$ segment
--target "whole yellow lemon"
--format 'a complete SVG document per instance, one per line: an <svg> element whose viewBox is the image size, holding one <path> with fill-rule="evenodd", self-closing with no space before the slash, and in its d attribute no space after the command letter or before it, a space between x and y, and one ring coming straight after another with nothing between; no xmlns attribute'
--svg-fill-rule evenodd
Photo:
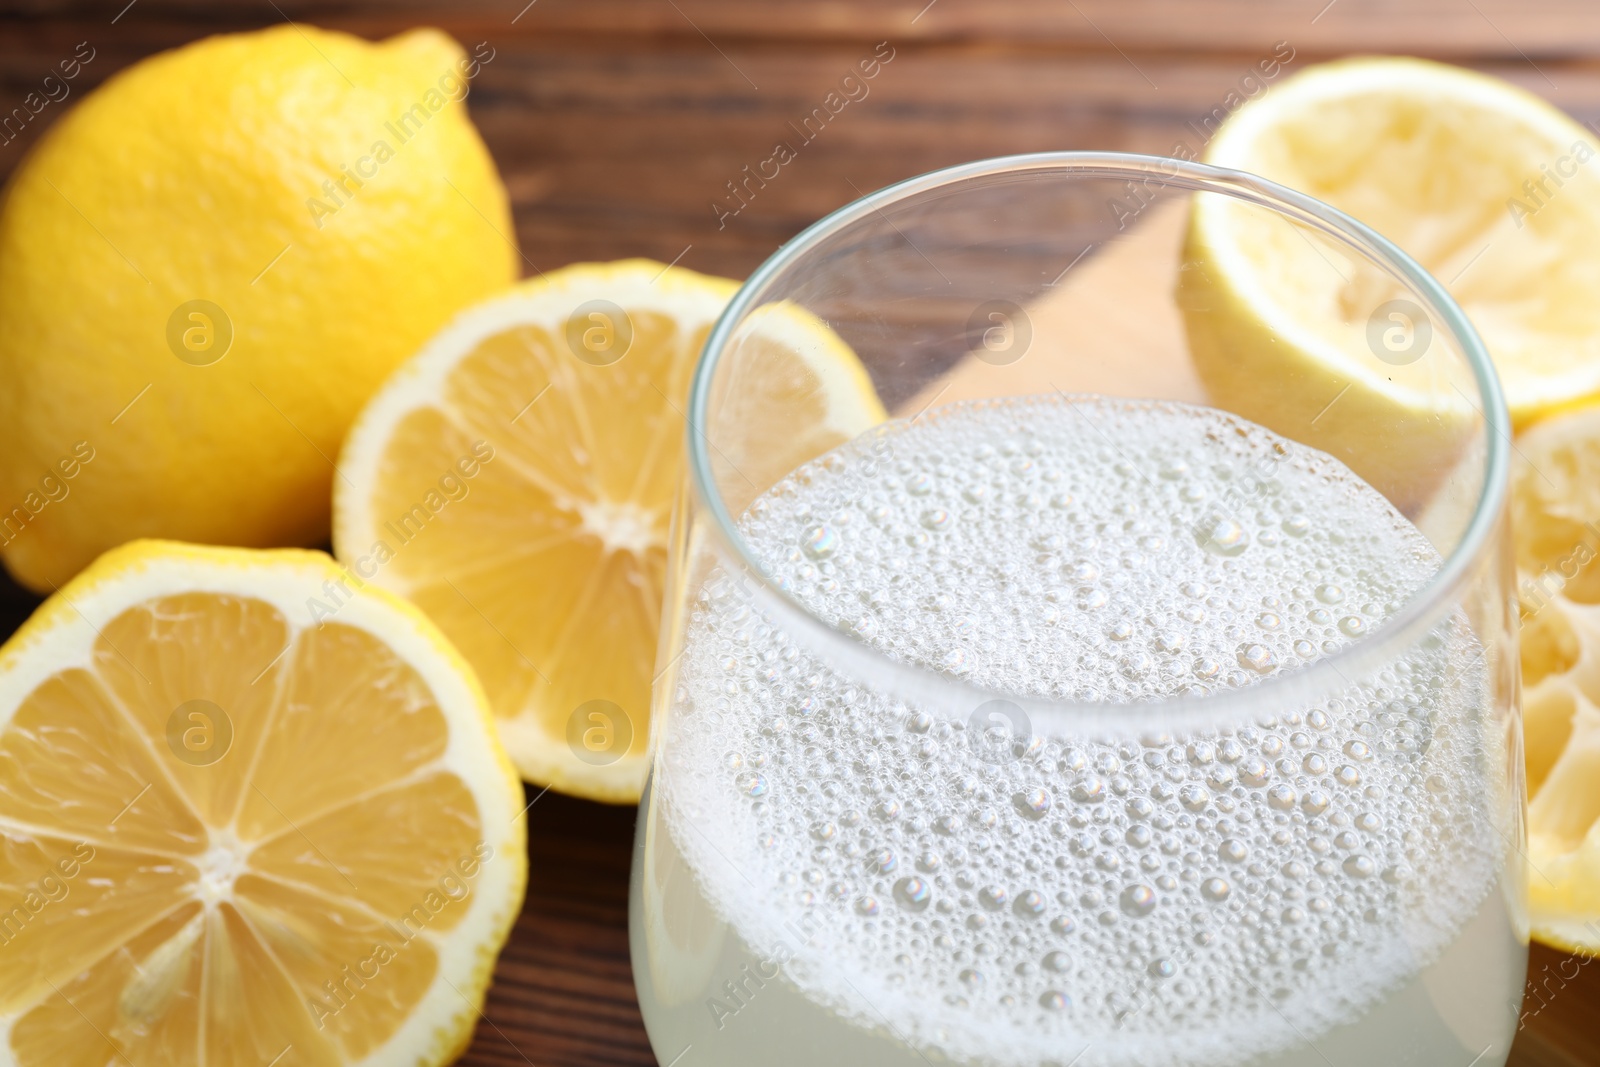
<svg viewBox="0 0 1600 1067"><path fill-rule="evenodd" d="M0 557L19 582L41 591L65 581L107 548L143 536L251 546L313 544L327 539L336 456L350 422L389 373L459 309L513 282L518 258L505 190L463 103L470 82L494 56L486 44L469 53L438 30L416 30L377 44L307 26L287 25L259 32L213 37L145 60L110 79L58 122L17 169L0 209Z"/></svg>

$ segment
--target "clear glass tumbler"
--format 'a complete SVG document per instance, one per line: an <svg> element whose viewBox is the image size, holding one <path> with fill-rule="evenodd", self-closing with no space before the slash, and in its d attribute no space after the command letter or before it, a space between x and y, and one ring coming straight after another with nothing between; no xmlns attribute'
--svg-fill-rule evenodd
<svg viewBox="0 0 1600 1067"><path fill-rule="evenodd" d="M1504 505L1509 425L1496 377L1479 339L1439 283L1379 234L1322 203L1248 175L1155 157L1062 152L977 162L913 179L851 203L790 241L747 281L707 341L688 409L689 472L676 515L654 710L653 770L637 833L631 912L633 971L652 1044L662 1064L1002 1065L1308 1067L1504 1064L1515 1028L1526 957L1518 674Z"/></svg>

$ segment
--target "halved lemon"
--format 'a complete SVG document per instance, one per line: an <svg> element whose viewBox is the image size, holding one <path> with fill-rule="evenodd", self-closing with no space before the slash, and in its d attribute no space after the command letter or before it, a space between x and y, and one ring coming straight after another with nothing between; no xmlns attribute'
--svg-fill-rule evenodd
<svg viewBox="0 0 1600 1067"><path fill-rule="evenodd" d="M523 797L469 669L421 613L384 592L350 590L342 571L323 553L207 548L136 541L107 554L47 601L0 653L0 1062L25 1067L206 1064L215 1067L443 1064L461 1053L473 1031L495 959L518 910L526 877L525 833L516 822Z"/></svg>
<svg viewBox="0 0 1600 1067"><path fill-rule="evenodd" d="M646 770L650 697L663 599L671 513L681 487L688 384L699 350L738 283L640 259L556 270L462 314L392 378L367 407L344 446L335 496L335 553L359 580L374 582L412 599L448 634L475 668L487 691L508 751L524 778L602 802L636 802ZM732 463L749 498L806 460L860 433L886 417L871 384L852 352L825 324L790 304L761 309L740 332L741 374L717 394L747 432L713 432L717 463Z"/></svg>
<svg viewBox="0 0 1600 1067"><path fill-rule="evenodd" d="M1600 395L1600 305L1591 296L1600 285L1600 169L1590 133L1551 105L1499 79L1438 63L1402 58L1355 58L1309 68L1244 106L1225 122L1204 155L1213 164L1249 171L1310 194L1364 221L1414 257L1447 287L1486 341L1518 427ZM1447 447L1472 431L1476 388L1460 367L1442 351L1442 329L1382 270L1275 214L1220 195L1199 194L1194 201L1179 294L1197 368L1213 395L1239 412L1333 453L1404 506L1425 498L1444 473L1439 447L1414 447L1425 436Z"/></svg>
<svg viewBox="0 0 1600 1067"><path fill-rule="evenodd" d="M1600 954L1600 409L1587 409L1552 418L1519 437L1510 499L1518 569L1518 596L1522 614L1521 653L1524 681L1523 710L1529 795L1530 919L1535 937L1561 948Z"/></svg>
<svg viewBox="0 0 1600 1067"><path fill-rule="evenodd" d="M1529 796L1528 823L1528 879L1531 934L1539 940L1564 950L1600 954L1600 623L1600 607L1575 603L1557 595L1532 606L1525 619L1521 651L1524 675L1523 713Z"/></svg>

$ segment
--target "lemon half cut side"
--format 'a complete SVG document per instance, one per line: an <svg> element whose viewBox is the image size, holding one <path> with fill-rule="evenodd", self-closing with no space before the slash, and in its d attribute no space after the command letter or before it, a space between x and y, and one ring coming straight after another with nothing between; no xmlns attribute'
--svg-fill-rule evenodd
<svg viewBox="0 0 1600 1067"><path fill-rule="evenodd" d="M466 664L419 611L384 592L369 589L346 599L335 617L317 620L308 606L343 575L326 554L295 550L257 551L135 541L107 554L51 598L0 652L0 1063L25 1067L87 1067L106 1064L313 1067L439 1065L459 1055L471 1037L496 958L519 908L527 874L521 788L495 736L483 696Z"/></svg>
<svg viewBox="0 0 1600 1067"><path fill-rule="evenodd" d="M1529 799L1528 832L1530 926L1535 938L1565 950L1600 954L1600 714L1600 407L1553 416L1519 437L1509 502L1515 542L1521 622L1520 646L1523 675L1523 718Z"/></svg>
<svg viewBox="0 0 1600 1067"><path fill-rule="evenodd" d="M739 283L645 260L569 266L527 281L459 316L386 384L359 419L343 451L335 497L335 553L358 576L411 598L451 637L482 678L508 751L525 779L606 803L635 803L644 782L672 509L682 487L689 380L705 340ZM786 304L760 310L741 335L746 357L726 414L749 432L714 435L718 451L761 489L811 457L855 436L886 417L871 383L851 350L822 321Z"/></svg>

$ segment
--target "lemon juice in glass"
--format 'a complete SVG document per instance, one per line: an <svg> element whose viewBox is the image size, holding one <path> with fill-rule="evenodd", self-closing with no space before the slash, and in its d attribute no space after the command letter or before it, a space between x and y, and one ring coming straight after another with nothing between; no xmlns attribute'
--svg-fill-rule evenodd
<svg viewBox="0 0 1600 1067"><path fill-rule="evenodd" d="M1504 511L1508 417L1484 348L1437 282L1379 235L1319 202L1244 174L1149 157L1064 153L974 163L908 181L845 207L789 243L748 281L708 340L690 403L690 474L678 509L654 713L660 728L636 845L631 913L634 974L652 1044L662 1064L923 1064L1235 1067L1503 1065L1516 1024L1525 955L1520 733ZM815 356L813 377L778 380L765 370L774 335ZM792 427L793 471L769 476L773 425ZM887 418L870 423L848 351L867 369Z"/></svg>

